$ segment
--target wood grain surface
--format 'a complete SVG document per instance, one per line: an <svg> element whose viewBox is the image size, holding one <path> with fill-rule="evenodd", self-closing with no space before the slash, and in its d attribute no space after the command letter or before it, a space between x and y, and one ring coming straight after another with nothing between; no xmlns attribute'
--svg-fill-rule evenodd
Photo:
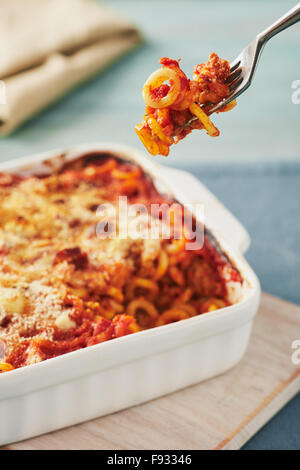
<svg viewBox="0 0 300 470"><path fill-rule="evenodd" d="M296 339L300 339L300 307L264 293L259 311L254 324L254 328L246 355L237 366L225 374L200 384L166 396L136 407L56 432L11 445L7 449L193 449L238 449L300 390L300 368L292 363L292 342Z"/></svg>

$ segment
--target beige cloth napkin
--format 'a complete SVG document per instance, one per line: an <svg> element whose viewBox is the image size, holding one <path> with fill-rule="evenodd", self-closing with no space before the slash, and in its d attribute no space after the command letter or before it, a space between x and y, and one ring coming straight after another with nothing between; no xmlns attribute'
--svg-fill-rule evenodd
<svg viewBox="0 0 300 470"><path fill-rule="evenodd" d="M0 137L11 132L24 121L80 83L138 44L142 39L133 25L119 17L113 12L92 0L0 0ZM4 104L4 90L6 97Z"/></svg>

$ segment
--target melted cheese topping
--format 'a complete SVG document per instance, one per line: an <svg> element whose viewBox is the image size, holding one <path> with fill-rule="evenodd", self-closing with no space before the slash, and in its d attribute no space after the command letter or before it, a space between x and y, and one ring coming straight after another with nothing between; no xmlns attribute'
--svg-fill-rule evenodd
<svg viewBox="0 0 300 470"><path fill-rule="evenodd" d="M7 356L15 344L29 337L52 339L55 326L63 331L73 328L77 325L72 318L74 308L65 309L63 300L68 293L81 297L85 296L89 287L96 289L98 293L105 294L108 285L114 282L114 272L124 270L129 273L133 268L135 254L141 256L144 262L155 259L159 255L160 240L111 238L101 239L97 237L95 229L99 218L96 214L96 208L107 200L106 190L83 181L71 189L60 188L57 177L41 179L33 177L22 181L16 187L0 187L0 339L5 341ZM89 262L89 268L82 271L76 271L73 265L65 261L55 264L56 253L77 247L86 254ZM28 353L27 364L37 362L36 351L30 347ZM112 278L102 267L111 267ZM121 281L115 279L116 288Z"/></svg>

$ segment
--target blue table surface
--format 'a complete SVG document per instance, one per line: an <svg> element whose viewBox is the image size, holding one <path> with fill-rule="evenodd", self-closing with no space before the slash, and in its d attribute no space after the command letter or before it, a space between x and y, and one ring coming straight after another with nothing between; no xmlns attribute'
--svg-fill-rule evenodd
<svg viewBox="0 0 300 470"><path fill-rule="evenodd" d="M266 164L257 164L222 166L193 165L187 168L211 189L239 219L250 233L251 237L251 245L246 257L261 281L262 289L273 294L300 305L300 164L288 164L268 163ZM243 449L300 449L300 394L294 399L245 445ZM300 338L300 330L294 334L296 339Z"/></svg>
<svg viewBox="0 0 300 470"><path fill-rule="evenodd" d="M261 280L263 289L300 305L300 180L299 121L300 106L292 103L292 82L300 78L299 46L300 42L300 26L295 25L272 40L265 50L252 87L240 98L238 107L230 113L214 117L222 135L217 139L211 139L203 133L196 132L175 147L169 159L160 158L160 162L189 170L201 179L243 223L251 235L252 244L247 254L247 258ZM137 24L145 35L145 45L140 48L27 123L11 136L0 140L0 161L89 141L104 140L119 141L143 149L132 128L143 116L143 103L139 91L146 77L157 68L159 57L165 55L175 58L182 58L183 69L190 75L195 64L204 61L212 50L229 59L233 59L258 33L293 5L296 0L199 1L193 0L105 0L107 4L118 10ZM245 449L300 449L300 396L298 395L252 439L245 445Z"/></svg>

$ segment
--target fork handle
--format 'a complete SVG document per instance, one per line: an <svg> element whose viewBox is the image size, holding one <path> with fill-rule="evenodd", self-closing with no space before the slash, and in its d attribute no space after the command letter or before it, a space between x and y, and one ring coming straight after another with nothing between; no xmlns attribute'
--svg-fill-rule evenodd
<svg viewBox="0 0 300 470"><path fill-rule="evenodd" d="M270 39L277 34L287 28L291 26L300 20L300 3L296 5L276 21L265 30L257 36L263 46L269 39Z"/></svg>

